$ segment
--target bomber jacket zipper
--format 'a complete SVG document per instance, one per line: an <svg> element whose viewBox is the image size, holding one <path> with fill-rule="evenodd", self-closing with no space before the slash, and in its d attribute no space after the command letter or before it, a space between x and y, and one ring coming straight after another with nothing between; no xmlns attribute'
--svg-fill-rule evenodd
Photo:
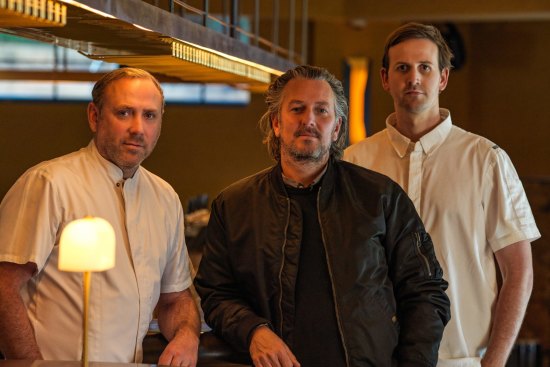
<svg viewBox="0 0 550 367"><path fill-rule="evenodd" d="M320 205L320 196L322 188L323 187L319 187L317 198L317 208L318 220L321 233L321 237L324 249L325 249L325 257L328 271L331 283L331 287L334 304L335 310L338 329L341 339L342 345L345 355L346 365L349 366L349 357L342 328L339 309L337 303L336 293L334 287L333 275L330 263L324 234L321 220Z"/></svg>
<svg viewBox="0 0 550 367"><path fill-rule="evenodd" d="M282 278L282 274L285 262L285 252L287 241L287 234L290 218L290 198L286 197L287 205L287 219L284 230L284 239L283 244L281 250L281 265L279 271L278 277L279 283L279 307L280 321L279 330L282 336L283 334L283 314L282 305L283 293Z"/></svg>
<svg viewBox="0 0 550 367"><path fill-rule="evenodd" d="M429 277L433 276L432 275L432 274L428 259L422 252L421 248L422 244L420 239L420 235L418 232L414 232L414 236L416 244L416 246L419 255L424 262L425 263L427 272Z"/></svg>

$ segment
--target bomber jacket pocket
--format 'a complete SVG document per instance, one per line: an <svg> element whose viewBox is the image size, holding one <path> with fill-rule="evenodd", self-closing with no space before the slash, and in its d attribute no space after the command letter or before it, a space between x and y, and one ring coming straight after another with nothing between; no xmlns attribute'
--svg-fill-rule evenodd
<svg viewBox="0 0 550 367"><path fill-rule="evenodd" d="M435 266L432 266L431 258L430 249L426 248L421 239L419 231L412 233L414 246L415 246L415 253L420 262L426 278L429 279L434 278L435 272ZM432 249L433 252L433 246Z"/></svg>

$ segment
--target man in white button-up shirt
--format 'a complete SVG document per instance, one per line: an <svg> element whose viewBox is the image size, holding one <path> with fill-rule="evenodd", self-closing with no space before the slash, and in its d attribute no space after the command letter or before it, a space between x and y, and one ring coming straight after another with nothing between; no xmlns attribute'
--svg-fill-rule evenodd
<svg viewBox="0 0 550 367"><path fill-rule="evenodd" d="M507 154L495 144L484 138L467 132L452 124L449 110L439 108L439 95L446 87L450 71L452 54L438 30L432 26L410 23L399 28L390 35L386 44L381 73L383 87L393 98L395 111L386 120L386 129L350 147L345 151L344 159L385 174L400 184L409 195L433 239L437 257L444 270L444 275L450 284L447 293L451 301L451 320L445 329L439 351L439 367L491 366L504 366L519 331L532 288L532 264L530 242L540 237L523 188L515 170ZM495 257L503 279L502 287L498 290Z"/></svg>
<svg viewBox="0 0 550 367"><path fill-rule="evenodd" d="M190 293L191 277L183 230L183 211L178 196L169 184L139 165L152 153L160 134L164 104L162 89L154 77L141 69L123 68L109 73L95 84L87 113L93 139L88 146L78 151L40 164L26 171L8 192L0 205L0 351L9 359L79 360L81 353L82 282L80 273L61 272L57 268L59 235L68 222L89 215L105 218L114 226L116 234L116 267L92 276L89 327L89 359L93 361L124 362L141 362L143 342L156 305L160 329L170 342L160 357L159 365L196 366L200 325L197 308Z"/></svg>

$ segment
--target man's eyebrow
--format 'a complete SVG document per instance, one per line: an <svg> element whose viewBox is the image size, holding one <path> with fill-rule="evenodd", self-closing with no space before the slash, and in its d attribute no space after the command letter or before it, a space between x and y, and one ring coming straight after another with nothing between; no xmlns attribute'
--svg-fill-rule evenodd
<svg viewBox="0 0 550 367"><path fill-rule="evenodd" d="M406 61L396 61L395 63L396 65L403 64L409 65L414 63ZM433 62L429 60L422 60L418 62L413 62L415 63L426 64L433 64Z"/></svg>
<svg viewBox="0 0 550 367"><path fill-rule="evenodd" d="M301 100L295 99L291 100L290 99L289 104L301 104L305 103Z"/></svg>
<svg viewBox="0 0 550 367"><path fill-rule="evenodd" d="M113 105L113 108L116 109L135 109L132 106L124 104L119 104L121 105Z"/></svg>

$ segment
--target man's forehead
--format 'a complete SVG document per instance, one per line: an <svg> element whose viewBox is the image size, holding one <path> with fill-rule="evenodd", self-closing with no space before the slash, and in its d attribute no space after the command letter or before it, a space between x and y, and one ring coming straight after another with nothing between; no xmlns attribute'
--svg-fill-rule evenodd
<svg viewBox="0 0 550 367"><path fill-rule="evenodd" d="M283 101L287 103L311 102L329 104L334 103L334 94L328 82L324 80L314 79L296 78L291 80L290 80L284 88L282 93Z"/></svg>
<svg viewBox="0 0 550 367"><path fill-rule="evenodd" d="M422 59L429 61L437 60L438 54L438 49L436 44L431 40L424 38L411 38L390 47L388 51L390 58L390 62L394 63L402 61L403 58Z"/></svg>
<svg viewBox="0 0 550 367"><path fill-rule="evenodd" d="M111 82L106 86L106 90L111 89L119 89L117 88L132 89L137 88L138 86L142 87L144 86L153 88L158 91L158 90L153 81L147 78L141 77L122 77Z"/></svg>
<svg viewBox="0 0 550 367"><path fill-rule="evenodd" d="M105 94L107 99L120 101L131 98L135 98L152 99L161 101L162 97L160 92L154 82L147 78L130 78L128 77L115 80L105 87Z"/></svg>

